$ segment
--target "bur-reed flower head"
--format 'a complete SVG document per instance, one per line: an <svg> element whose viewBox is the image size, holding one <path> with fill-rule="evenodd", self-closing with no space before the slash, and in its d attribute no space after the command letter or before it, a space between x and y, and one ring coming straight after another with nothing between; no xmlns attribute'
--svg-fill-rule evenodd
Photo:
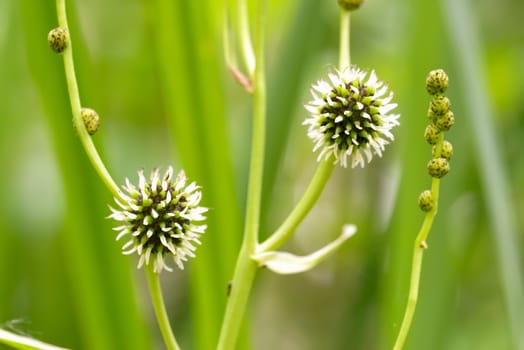
<svg viewBox="0 0 524 350"><path fill-rule="evenodd" d="M358 165L362 167L373 159L373 154L381 156L387 144L394 139L391 129L399 124L399 114L390 113L398 106L392 102L393 94L385 83L379 80L373 70L369 73L354 67L340 71L336 69L328 75L329 81L321 80L312 86L311 92L313 99L304 106L312 115L302 123L308 126L308 135L314 142L313 151L319 151L318 160L327 159L333 156L336 163L346 168L349 160L352 168Z"/></svg>
<svg viewBox="0 0 524 350"><path fill-rule="evenodd" d="M190 257L194 257L195 245L200 243L199 237L205 232L207 225L200 223L206 219L204 215L208 209L199 205L201 198L200 187L194 182L187 184L187 179L184 172L180 171L173 180L173 170L170 166L161 178L159 169L153 170L149 179L144 176L143 171L138 171L139 179L138 187L134 185L127 179L124 188L125 193L121 193L120 198L115 198L118 209L110 208L112 213L109 217L121 222L123 224L113 229L119 232L116 239L127 237L128 241L122 246L124 255L136 253L139 257L138 268L146 265L153 264L153 270L158 273L164 270L173 271L166 263L166 258L170 255L179 268L183 270L183 263Z"/></svg>

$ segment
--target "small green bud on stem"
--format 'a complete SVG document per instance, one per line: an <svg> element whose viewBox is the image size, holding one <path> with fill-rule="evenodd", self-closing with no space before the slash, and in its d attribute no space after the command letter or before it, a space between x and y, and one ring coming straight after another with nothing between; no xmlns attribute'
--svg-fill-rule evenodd
<svg viewBox="0 0 524 350"><path fill-rule="evenodd" d="M453 147L451 143L445 140L444 140L442 144L441 152L440 157L447 159L449 161L451 158L453 154ZM435 152L435 148L434 146L433 151L433 156L435 157L436 155L434 154Z"/></svg>
<svg viewBox="0 0 524 350"><path fill-rule="evenodd" d="M435 122L437 117L438 117L433 111L431 108L430 109L429 107L427 114L428 119L433 123ZM431 105L429 106L431 107Z"/></svg>
<svg viewBox="0 0 524 350"><path fill-rule="evenodd" d="M420 195L418 199L418 204L421 210L425 212L428 212L432 210L434 206L434 202L432 194L430 190L424 190Z"/></svg>
<svg viewBox="0 0 524 350"><path fill-rule="evenodd" d="M448 98L444 96L436 96L431 100L429 108L434 114L434 115L439 116L446 114L450 109L451 105L449 98Z"/></svg>
<svg viewBox="0 0 524 350"><path fill-rule="evenodd" d="M427 165L428 172L431 177L436 178L441 178L446 175L449 171L449 163L447 159L442 157L438 158L434 158L429 161Z"/></svg>
<svg viewBox="0 0 524 350"><path fill-rule="evenodd" d="M67 32L63 27L58 27L51 30L48 34L48 41L49 45L54 52L59 54L63 52L69 45L69 37Z"/></svg>
<svg viewBox="0 0 524 350"><path fill-rule="evenodd" d="M442 115L436 117L435 121L435 125L439 130L443 131L447 131L454 125L454 121L455 121L453 112L449 110L446 114Z"/></svg>
<svg viewBox="0 0 524 350"><path fill-rule="evenodd" d="M441 69L431 70L426 80L426 90L430 95L434 95L443 94L446 90L448 86L449 79L445 71Z"/></svg>
<svg viewBox="0 0 524 350"><path fill-rule="evenodd" d="M98 129L100 124L100 118L98 114L95 110L88 108L82 108L81 111L81 115L85 126L87 131L88 131L89 135L94 135Z"/></svg>
<svg viewBox="0 0 524 350"><path fill-rule="evenodd" d="M435 145L438 141L441 134L441 132L437 127L432 124L428 124L425 130L424 137L427 142L431 145Z"/></svg>

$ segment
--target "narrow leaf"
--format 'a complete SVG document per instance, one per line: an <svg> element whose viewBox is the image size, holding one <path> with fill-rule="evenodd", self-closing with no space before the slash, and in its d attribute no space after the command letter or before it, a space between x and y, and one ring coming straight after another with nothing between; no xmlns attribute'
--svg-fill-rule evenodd
<svg viewBox="0 0 524 350"><path fill-rule="evenodd" d="M260 252L251 257L262 266L264 266L276 273L283 274L294 274L304 272L310 270L330 255L341 246L344 242L355 234L357 229L355 225L345 225L340 236L330 243L311 254L304 256L299 256L286 252L274 251L264 252Z"/></svg>

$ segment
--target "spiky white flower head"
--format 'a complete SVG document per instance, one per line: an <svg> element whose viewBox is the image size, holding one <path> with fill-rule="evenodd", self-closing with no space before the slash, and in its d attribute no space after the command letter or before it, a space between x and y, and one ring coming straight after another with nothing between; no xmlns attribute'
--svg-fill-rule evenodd
<svg viewBox="0 0 524 350"><path fill-rule="evenodd" d="M201 192L195 182L186 185L187 179L184 172L180 171L173 182L173 170L170 166L161 178L159 169L153 170L148 181L144 175L142 170L138 172L139 178L138 188L126 178L126 185L122 187L126 193L121 193L120 198L114 199L120 209L109 208L112 213L109 217L121 222L122 225L113 229L119 232L116 238L117 241L127 235L128 241L122 246L125 255L136 253L139 257L138 268L152 263L154 272L160 273L163 269L173 271L165 262L166 256L172 256L178 268L183 269L183 262L187 261L188 257L194 257L195 244L200 244L199 238L205 232L207 225L198 223L206 219L204 214L209 209L199 206L201 198Z"/></svg>
<svg viewBox="0 0 524 350"><path fill-rule="evenodd" d="M304 106L312 115L302 123L308 126L308 135L314 142L314 151L320 150L317 160L328 159L334 155L335 163L347 168L348 158L352 168L358 165L364 167L365 163L371 161L374 153L381 157L385 147L394 137L390 130L399 124L399 115L390 113L398 105L391 102L393 95L386 84L378 79L374 71L369 73L354 67L342 71L336 70L328 75L329 81L320 80L312 87L311 92L313 99Z"/></svg>

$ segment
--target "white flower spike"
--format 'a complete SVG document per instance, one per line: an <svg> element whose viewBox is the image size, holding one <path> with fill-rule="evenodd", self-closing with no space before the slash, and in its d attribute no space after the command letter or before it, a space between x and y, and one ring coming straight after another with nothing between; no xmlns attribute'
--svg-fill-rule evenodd
<svg viewBox="0 0 524 350"><path fill-rule="evenodd" d="M384 82L378 80L374 71L369 74L353 67L342 71L336 70L328 75L329 81L320 80L312 87L311 92L313 99L304 106L312 115L302 123L308 126L308 135L314 142L313 152L319 150L318 160L327 159L333 156L336 164L347 167L348 157L352 168L358 165L362 167L372 160L373 153L381 157L386 145L395 138L390 130L399 124L399 115L390 113L398 105L391 102L393 95Z"/></svg>
<svg viewBox="0 0 524 350"><path fill-rule="evenodd" d="M122 187L126 193L115 199L120 209L110 207L112 214L108 217L123 222L121 226L114 228L118 233L117 240L125 236L129 238L122 248L125 255L136 253L139 257L138 268L152 263L154 272L159 273L163 270L173 271L165 262L166 256L171 256L179 268L183 269L183 262L187 261L188 257L194 257L195 244L200 244L199 238L205 232L207 225L197 223L206 219L204 214L209 209L199 206L201 198L200 188L194 182L186 186L187 179L184 172L180 171L173 182L173 170L170 166L161 179L159 169L155 169L151 174L149 182L145 177L143 171L139 171L139 180L137 188L126 178L126 185Z"/></svg>

